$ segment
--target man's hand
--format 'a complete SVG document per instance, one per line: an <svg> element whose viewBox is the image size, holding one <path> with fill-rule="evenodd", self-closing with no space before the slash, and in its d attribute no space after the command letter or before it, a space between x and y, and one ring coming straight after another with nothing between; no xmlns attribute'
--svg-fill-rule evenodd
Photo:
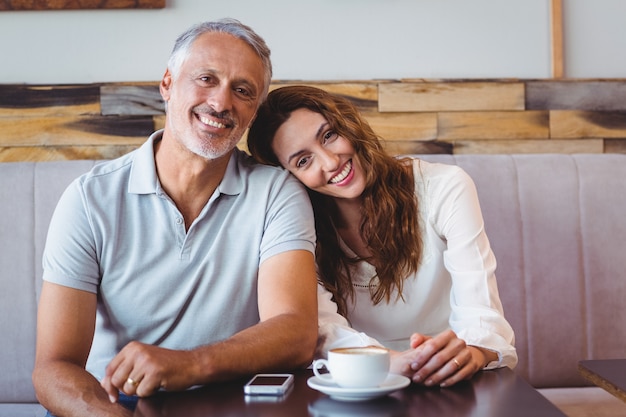
<svg viewBox="0 0 626 417"><path fill-rule="evenodd" d="M194 360L194 351L177 351L153 346L137 342L129 342L113 359L106 368L106 373L101 383L112 402L117 401L119 390L128 395L136 395L142 397L150 396L161 389L170 390L183 390L192 387L195 373L194 369L198 362Z"/></svg>

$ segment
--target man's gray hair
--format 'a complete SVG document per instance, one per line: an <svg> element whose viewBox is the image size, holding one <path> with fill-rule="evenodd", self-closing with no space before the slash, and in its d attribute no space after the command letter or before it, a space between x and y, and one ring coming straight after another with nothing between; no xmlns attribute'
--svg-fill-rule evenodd
<svg viewBox="0 0 626 417"><path fill-rule="evenodd" d="M200 23L191 27L179 36L176 41L168 61L168 68L173 77L176 77L184 61L188 56L192 44L200 35L212 32L229 34L245 42L254 50L261 60L263 64L265 72L265 84L263 93L260 102L264 100L268 92L272 77L272 66L270 56L270 50L262 37L261 37L248 26L235 19L229 18L225 18L219 20Z"/></svg>

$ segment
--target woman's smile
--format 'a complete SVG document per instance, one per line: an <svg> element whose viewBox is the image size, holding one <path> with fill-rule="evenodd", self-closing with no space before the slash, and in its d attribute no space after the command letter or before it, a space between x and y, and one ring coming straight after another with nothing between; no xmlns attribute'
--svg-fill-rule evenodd
<svg viewBox="0 0 626 417"><path fill-rule="evenodd" d="M341 183L346 183L350 181L353 177L354 173L352 169L352 160L349 160L344 166L340 173L336 175L329 180L329 184L340 185L345 185Z"/></svg>

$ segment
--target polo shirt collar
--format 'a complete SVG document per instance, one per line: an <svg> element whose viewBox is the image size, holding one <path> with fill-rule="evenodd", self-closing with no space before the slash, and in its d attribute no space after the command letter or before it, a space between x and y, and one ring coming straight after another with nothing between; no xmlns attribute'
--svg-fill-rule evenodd
<svg viewBox="0 0 626 417"><path fill-rule="evenodd" d="M218 192L229 195L237 195L242 191L243 185L243 181L240 170L242 166L238 163L242 152L236 147L231 154L224 176L218 187Z"/></svg>
<svg viewBox="0 0 626 417"><path fill-rule="evenodd" d="M158 130L151 135L148 140L135 151L129 179L129 193L146 194L156 193L160 187L156 171L154 155L154 144L162 139L163 130Z"/></svg>
<svg viewBox="0 0 626 417"><path fill-rule="evenodd" d="M154 156L154 144L162 139L163 130L162 129L153 133L149 138L135 153L129 180L129 193L146 194L157 193L160 189L160 183L157 175ZM243 180L241 176L239 160L242 156L242 151L235 148L231 155L223 178L217 189L221 193L231 195L236 195L240 193L243 187Z"/></svg>

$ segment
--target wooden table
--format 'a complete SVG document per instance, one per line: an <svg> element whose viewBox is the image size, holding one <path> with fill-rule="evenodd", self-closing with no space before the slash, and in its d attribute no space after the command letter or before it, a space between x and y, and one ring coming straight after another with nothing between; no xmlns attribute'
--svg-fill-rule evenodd
<svg viewBox="0 0 626 417"><path fill-rule="evenodd" d="M598 386L604 389L621 400L626 401L626 359L609 359L607 360L585 360L579 361L578 366L579 371L584 377Z"/></svg>
<svg viewBox="0 0 626 417"><path fill-rule="evenodd" d="M308 370L295 372L295 386L283 399L244 396L243 385L247 380L205 386L191 391L173 393L163 393L153 397L139 400L134 415L144 417L171 416L191 417L200 416L317 417L361 416L366 417L400 417L404 416L419 417L566 417L563 413L525 381L508 368L483 371L470 380L445 389L413 385L384 397L363 402L352 402L338 401L308 387L306 381L313 374Z"/></svg>

